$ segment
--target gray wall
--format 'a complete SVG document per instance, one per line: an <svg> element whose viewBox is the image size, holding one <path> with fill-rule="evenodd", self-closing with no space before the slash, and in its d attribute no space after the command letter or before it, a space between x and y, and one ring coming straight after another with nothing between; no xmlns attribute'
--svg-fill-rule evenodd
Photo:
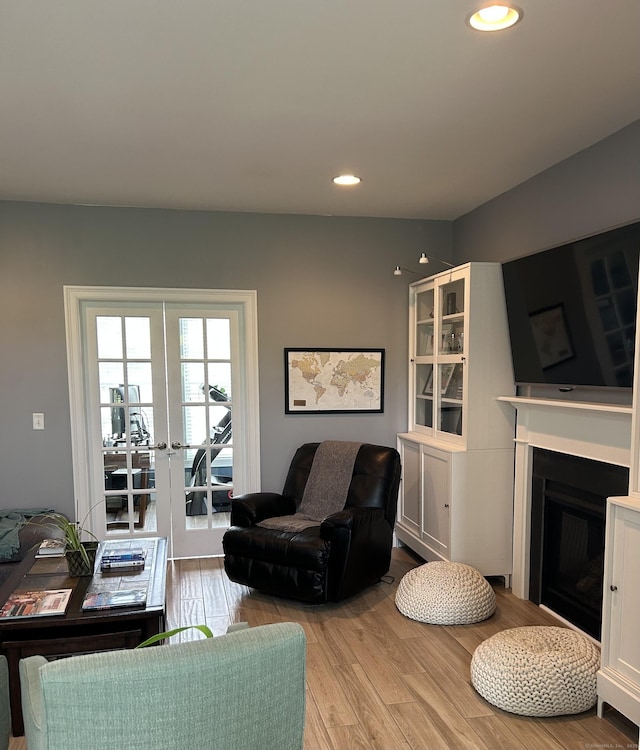
<svg viewBox="0 0 640 750"><path fill-rule="evenodd" d="M452 224L442 222L100 208L0 202L0 419L0 508L49 506L73 515L73 495L63 298L63 285L91 285L255 289L258 294L260 392L263 488L279 491L293 451L302 442L334 438L362 440L395 446L395 434L407 427L407 285L419 276L393 277L392 270L397 263L418 270L417 257L423 249L450 260ZM384 415L284 415L283 348L294 347L381 347L386 349L386 382ZM45 412L45 431L32 431L32 412Z"/></svg>
<svg viewBox="0 0 640 750"><path fill-rule="evenodd" d="M271 491L280 489L292 451L303 441L340 438L395 444L395 433L406 428L407 284L418 276L392 277L395 263L418 270L417 255L422 251L461 263L471 260L506 260L640 219L640 125L639 121L451 223L440 222L98 208L0 202L0 433L0 508L48 505L72 513L73 497L62 286L68 284L256 289L258 293L260 389L263 487ZM384 347L387 355L384 415L285 416L283 400L283 348L288 346ZM31 430L31 412L45 412L45 432Z"/></svg>
<svg viewBox="0 0 640 750"><path fill-rule="evenodd" d="M476 260L503 261L562 244L638 220L640 216L640 120L617 133L534 177L455 221L454 226L454 258L459 263Z"/></svg>

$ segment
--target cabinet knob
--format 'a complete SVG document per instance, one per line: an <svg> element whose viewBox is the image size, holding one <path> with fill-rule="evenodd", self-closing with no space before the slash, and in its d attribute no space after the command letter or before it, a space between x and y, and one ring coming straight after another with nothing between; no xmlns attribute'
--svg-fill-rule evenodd
<svg viewBox="0 0 640 750"><path fill-rule="evenodd" d="M611 586L610 584L610 590L613 592L617 591L617 586L612 584Z"/></svg>
<svg viewBox="0 0 640 750"><path fill-rule="evenodd" d="M445 503L444 506L445 508L449 508L449 504L447 503Z"/></svg>

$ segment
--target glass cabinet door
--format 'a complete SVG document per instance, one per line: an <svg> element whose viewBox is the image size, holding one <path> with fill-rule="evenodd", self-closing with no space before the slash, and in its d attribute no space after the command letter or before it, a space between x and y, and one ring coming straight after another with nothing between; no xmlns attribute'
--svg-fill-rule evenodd
<svg viewBox="0 0 640 750"><path fill-rule="evenodd" d="M438 388L436 425L439 431L452 435L463 436L464 400L465 323L465 278L458 278L439 286L438 322L439 326L437 377Z"/></svg>
<svg viewBox="0 0 640 750"><path fill-rule="evenodd" d="M435 326L434 311L435 307L434 288L432 287L416 292L415 303L414 384L414 425L431 430L433 429L434 399L433 383L435 374L434 370Z"/></svg>
<svg viewBox="0 0 640 750"><path fill-rule="evenodd" d="M434 372L433 364L417 364L415 369L416 387L416 391L414 411L414 420L416 425L428 428L433 428L434 394L433 388Z"/></svg>
<svg viewBox="0 0 640 750"><path fill-rule="evenodd" d="M437 429L450 435L462 435L464 411L464 392L465 318L464 303L465 297L464 278L457 278L441 285L439 289L439 313L438 372Z"/></svg>
<svg viewBox="0 0 640 750"><path fill-rule="evenodd" d="M432 356L434 352L434 289L432 288L416 294L416 338L415 353L417 357L428 356Z"/></svg>
<svg viewBox="0 0 640 750"><path fill-rule="evenodd" d="M466 276L459 274L448 275L417 283L414 288L413 309L413 342L412 373L413 405L409 428L433 436L439 433L451 440L462 440L464 428L464 392L465 388L464 365L466 355L465 332L466 324L465 301Z"/></svg>
<svg viewBox="0 0 640 750"><path fill-rule="evenodd" d="M439 407L439 429L443 432L455 435L462 435L463 423L463 363L446 363L438 365L439 371L440 394L438 403Z"/></svg>
<svg viewBox="0 0 640 750"><path fill-rule="evenodd" d="M457 354L464 354L465 317L464 306L464 279L459 279L444 285L440 288L440 329L439 354L444 355Z"/></svg>

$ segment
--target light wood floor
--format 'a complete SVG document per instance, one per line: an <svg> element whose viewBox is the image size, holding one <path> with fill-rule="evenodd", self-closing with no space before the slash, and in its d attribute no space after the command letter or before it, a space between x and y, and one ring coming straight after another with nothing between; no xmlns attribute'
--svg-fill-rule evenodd
<svg viewBox="0 0 640 750"><path fill-rule="evenodd" d="M405 549L394 549L389 582L384 582L347 601L330 605L312 606L260 594L228 581L219 558L169 562L168 581L168 627L206 622L215 633L223 633L231 622L247 621L252 626L281 621L297 621L304 627L307 637L307 715L304 750L540 750L575 750L637 747L637 729L611 709L601 721L593 709L580 715L542 719L516 716L492 707L475 692L470 683L469 666L474 647L501 629L526 625L558 625L558 621L531 603L517 599L497 581L493 581L498 603L496 614L484 622L467 626L434 626L413 621L401 615L394 604L396 587L406 571L424 562ZM13 740L9 750L26 750L22 738ZM183 640L201 637L197 630L176 636Z"/></svg>

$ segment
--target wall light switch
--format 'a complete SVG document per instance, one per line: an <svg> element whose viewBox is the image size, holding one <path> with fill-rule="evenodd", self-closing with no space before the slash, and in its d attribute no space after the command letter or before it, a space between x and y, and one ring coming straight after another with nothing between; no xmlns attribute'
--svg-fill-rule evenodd
<svg viewBox="0 0 640 750"><path fill-rule="evenodd" d="M33 416L33 430L44 430L44 413L33 413L32 418Z"/></svg>

